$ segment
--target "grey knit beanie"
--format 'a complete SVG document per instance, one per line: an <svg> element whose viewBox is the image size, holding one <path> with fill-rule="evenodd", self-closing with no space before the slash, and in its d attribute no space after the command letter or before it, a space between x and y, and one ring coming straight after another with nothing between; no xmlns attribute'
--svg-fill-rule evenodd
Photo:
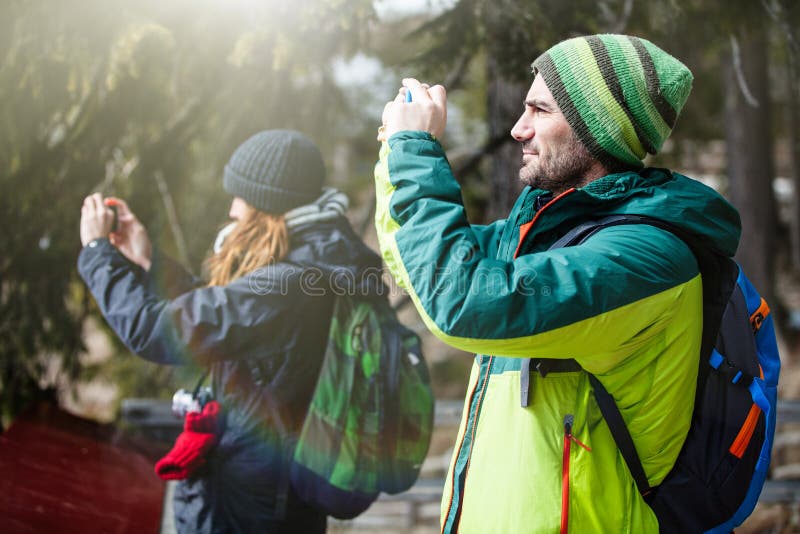
<svg viewBox="0 0 800 534"><path fill-rule="evenodd" d="M308 138L299 132L291 130L267 130L254 135L247 140L236 149L225 167L223 184L226 191L232 195L241 198L254 207L267 213L281 214L296 207L315 201L320 195L325 173L323 159L316 145Z"/></svg>

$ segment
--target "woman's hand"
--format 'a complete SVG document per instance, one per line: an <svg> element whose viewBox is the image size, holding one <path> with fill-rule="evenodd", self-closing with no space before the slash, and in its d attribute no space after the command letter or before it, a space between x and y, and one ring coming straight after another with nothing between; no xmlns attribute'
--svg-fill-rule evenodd
<svg viewBox="0 0 800 534"><path fill-rule="evenodd" d="M105 206L117 206L117 230L109 235L112 244L117 247L122 254L132 262L149 271L151 266L152 248L150 239L145 228L123 200L115 197L105 198Z"/></svg>
<svg viewBox="0 0 800 534"><path fill-rule="evenodd" d="M96 239L108 236L112 227L114 216L113 211L104 204L102 197L99 193L95 193L86 197L81 208L80 235L81 241L83 246Z"/></svg>

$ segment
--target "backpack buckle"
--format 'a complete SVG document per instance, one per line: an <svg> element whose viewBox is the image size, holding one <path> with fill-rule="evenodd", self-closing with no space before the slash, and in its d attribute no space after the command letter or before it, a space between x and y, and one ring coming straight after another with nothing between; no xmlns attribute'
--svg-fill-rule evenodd
<svg viewBox="0 0 800 534"><path fill-rule="evenodd" d="M715 349L713 349L709 362L712 368L713 368L730 379L731 383L736 384L740 384L747 388L751 384L754 378L751 374L735 365L729 360L722 355Z"/></svg>

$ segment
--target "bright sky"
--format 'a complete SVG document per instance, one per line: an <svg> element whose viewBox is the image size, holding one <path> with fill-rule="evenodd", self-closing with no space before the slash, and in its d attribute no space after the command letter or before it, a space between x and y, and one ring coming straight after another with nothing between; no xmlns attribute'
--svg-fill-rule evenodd
<svg viewBox="0 0 800 534"><path fill-rule="evenodd" d="M378 59L359 53L347 60L341 59L335 62L333 68L334 77L339 85L344 88L352 87L372 89L365 92L359 92L358 98L367 99L359 103L366 109L373 110L377 121L385 102L395 95L402 76L414 76L414 72L395 72L383 66ZM422 13L437 13L455 4L457 0L376 0L374 6L377 14L382 20ZM476 146L486 134L479 126L472 128L472 135L464 126L464 119L457 106L448 106L448 136L456 140L456 144L460 143L469 146ZM464 136L474 137L469 139Z"/></svg>
<svg viewBox="0 0 800 534"><path fill-rule="evenodd" d="M359 53L347 61L341 60L334 65L334 74L338 83L344 86L352 85L359 86L378 83L380 78L387 73L380 62L376 59ZM376 0L374 6L378 17L383 19L406 16L425 12L436 13L453 6L458 0ZM391 87L394 87L394 80Z"/></svg>
<svg viewBox="0 0 800 534"><path fill-rule="evenodd" d="M388 18L413 14L424 12L438 12L455 4L457 0L377 0L374 5L376 12L380 18Z"/></svg>

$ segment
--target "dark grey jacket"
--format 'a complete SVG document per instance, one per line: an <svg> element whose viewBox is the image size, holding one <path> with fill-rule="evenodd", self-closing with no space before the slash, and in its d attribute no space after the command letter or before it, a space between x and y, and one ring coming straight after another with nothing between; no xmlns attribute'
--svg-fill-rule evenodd
<svg viewBox="0 0 800 534"><path fill-rule="evenodd" d="M299 430L311 399L324 354L334 294L354 290L372 292L381 290L379 257L362 243L343 217L295 231L290 236L290 252L284 261L257 270L222 287L196 287L197 281L173 262L157 254L149 273L132 264L104 238L82 249L77 267L112 329L133 352L155 363L179 364L191 361L210 366L214 393L225 413L225 430L206 467L196 476L178 485L175 508L179 532L274 532L296 529L321 514L296 501L286 481L288 461L293 448L276 426L277 417L290 434Z"/></svg>

